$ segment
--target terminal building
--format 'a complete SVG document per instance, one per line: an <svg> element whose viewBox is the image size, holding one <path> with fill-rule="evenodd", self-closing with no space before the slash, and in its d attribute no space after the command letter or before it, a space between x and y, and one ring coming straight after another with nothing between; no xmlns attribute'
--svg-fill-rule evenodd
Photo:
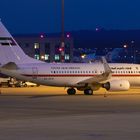
<svg viewBox="0 0 140 140"><path fill-rule="evenodd" d="M63 51L59 48L61 48L61 37L51 36L47 36L43 34L39 35L35 34L31 35L15 35L14 37L15 39L23 50L27 55L33 58L47 62L61 62L61 51ZM65 62L73 62L73 39L70 35L66 35L65 42L65 51L64 49L65 57L64 55Z"/></svg>

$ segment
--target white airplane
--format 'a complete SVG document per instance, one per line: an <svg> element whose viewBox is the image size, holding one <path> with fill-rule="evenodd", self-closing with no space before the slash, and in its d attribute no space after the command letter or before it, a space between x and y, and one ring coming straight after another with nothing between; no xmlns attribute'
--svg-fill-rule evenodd
<svg viewBox="0 0 140 140"><path fill-rule="evenodd" d="M46 63L32 58L26 55L14 39L1 22L0 23L0 73L16 78L21 80L28 81L43 85L63 87L68 87L67 92L70 96L76 93L76 89L84 92L85 95L92 95L94 91L99 89L100 88L104 88L109 91L124 91L129 90L130 87L136 86L140 86L140 65L136 64L128 64L116 63L108 64L104 58L102 58L101 62L91 63Z"/></svg>

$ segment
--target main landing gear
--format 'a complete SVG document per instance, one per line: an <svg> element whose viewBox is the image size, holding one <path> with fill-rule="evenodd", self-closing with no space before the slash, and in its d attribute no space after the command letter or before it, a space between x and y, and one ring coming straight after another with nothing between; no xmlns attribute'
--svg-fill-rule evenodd
<svg viewBox="0 0 140 140"><path fill-rule="evenodd" d="M93 90L91 89L85 89L84 92L85 95L93 95Z"/></svg>
<svg viewBox="0 0 140 140"><path fill-rule="evenodd" d="M74 88L70 88L67 90L67 94L70 95L75 95L76 94L76 90ZM85 89L84 92L85 95L93 95L93 90L89 88L90 89Z"/></svg>
<svg viewBox="0 0 140 140"><path fill-rule="evenodd" d="M75 95L76 94L76 90L74 88L70 88L67 90L67 94L70 95Z"/></svg>

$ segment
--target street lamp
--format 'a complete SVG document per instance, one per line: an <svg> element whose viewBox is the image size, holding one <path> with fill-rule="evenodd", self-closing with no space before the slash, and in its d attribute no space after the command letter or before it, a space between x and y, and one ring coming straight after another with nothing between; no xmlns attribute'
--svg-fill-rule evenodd
<svg viewBox="0 0 140 140"><path fill-rule="evenodd" d="M65 41L64 28L64 0L61 0L61 9L62 7L61 14L61 34L62 32L61 39L61 46L60 47L62 51L60 52L61 58L60 56L62 64L64 61L65 63Z"/></svg>
<svg viewBox="0 0 140 140"><path fill-rule="evenodd" d="M135 48L135 44L133 43L135 43L132 39L131 44L133 56L133 63L137 62L136 61L136 57Z"/></svg>

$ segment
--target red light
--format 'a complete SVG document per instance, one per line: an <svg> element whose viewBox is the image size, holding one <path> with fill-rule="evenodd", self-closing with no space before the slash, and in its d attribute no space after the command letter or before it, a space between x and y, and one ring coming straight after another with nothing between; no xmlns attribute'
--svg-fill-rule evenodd
<svg viewBox="0 0 140 140"><path fill-rule="evenodd" d="M60 53L62 51L64 50L61 48L59 48Z"/></svg>
<svg viewBox="0 0 140 140"><path fill-rule="evenodd" d="M63 52L64 50L63 46L62 48L61 46L59 49L60 52Z"/></svg>
<svg viewBox="0 0 140 140"><path fill-rule="evenodd" d="M67 34L66 37L69 38L70 38L70 34Z"/></svg>

